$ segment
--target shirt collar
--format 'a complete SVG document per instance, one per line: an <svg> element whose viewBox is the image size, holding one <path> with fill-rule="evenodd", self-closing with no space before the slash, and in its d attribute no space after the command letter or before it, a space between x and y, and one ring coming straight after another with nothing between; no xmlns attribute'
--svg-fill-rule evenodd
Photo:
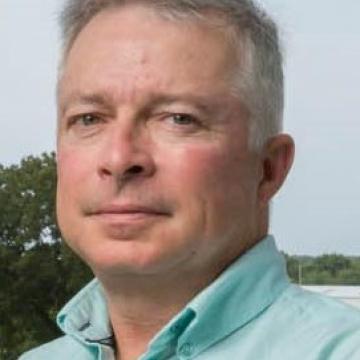
<svg viewBox="0 0 360 360"><path fill-rule="evenodd" d="M192 309L196 315L182 335L181 342L194 344L194 354L202 351L229 334L245 325L273 303L289 284L284 258L277 250L273 236L269 235L240 257L211 284L200 293L188 304L187 309Z"/></svg>
<svg viewBox="0 0 360 360"><path fill-rule="evenodd" d="M177 351L181 353L183 348L191 358L245 325L273 303L289 284L284 258L277 250L273 236L269 235L240 257L221 274L216 280L203 290L177 315L155 336L149 347L147 355L160 354L160 349L164 349L166 344L173 343Z"/></svg>
<svg viewBox="0 0 360 360"><path fill-rule="evenodd" d="M102 286L96 278L87 285L73 298L67 303L59 313L57 317L57 323L61 330L66 334L71 335L83 342L111 344L112 336L112 330L108 314L107 306Z"/></svg>

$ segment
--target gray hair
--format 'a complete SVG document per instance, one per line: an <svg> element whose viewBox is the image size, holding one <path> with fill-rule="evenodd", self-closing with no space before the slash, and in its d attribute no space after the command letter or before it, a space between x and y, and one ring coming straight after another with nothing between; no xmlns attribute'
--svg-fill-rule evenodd
<svg viewBox="0 0 360 360"><path fill-rule="evenodd" d="M281 49L280 48L277 26L267 14L252 0L67 0L60 17L63 44L62 65L76 38L80 32L93 17L103 10L113 7L117 7L132 2L137 2L156 9L162 14L172 18L183 19L189 18L207 20L206 11L213 10L222 15L227 25L229 25L235 35L231 37L242 60L242 65L240 71L241 76L235 87L251 114L249 129L249 146L255 150L260 150L267 140L282 131L282 124L284 100L284 86Z"/></svg>

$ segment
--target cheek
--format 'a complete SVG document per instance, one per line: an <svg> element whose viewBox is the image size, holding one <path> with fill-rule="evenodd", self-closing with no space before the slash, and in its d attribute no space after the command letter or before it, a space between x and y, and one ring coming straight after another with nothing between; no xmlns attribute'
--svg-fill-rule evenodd
<svg viewBox="0 0 360 360"><path fill-rule="evenodd" d="M231 239L242 235L247 229L247 225L253 213L253 192L250 185L253 180L249 166L250 162L246 154L237 155L231 145L219 147L203 146L192 146L178 153L169 163L168 179L176 190L176 195L179 202L182 228L192 231L199 238L205 239L203 245L209 249L205 251L216 250L219 245L218 239Z"/></svg>
<svg viewBox="0 0 360 360"><path fill-rule="evenodd" d="M215 175L220 164L221 155L216 150L206 146L194 145L189 145L182 148L173 149L170 151L164 152L158 162L159 169L163 176L166 176L167 180L172 182L173 184L181 189L188 187L204 186L207 182L211 182L211 178Z"/></svg>
<svg viewBox="0 0 360 360"><path fill-rule="evenodd" d="M193 145L173 152L168 152L166 156L162 158L163 164L160 164L161 168L166 166L166 172L165 170L167 183L171 183L185 198L188 197L198 198L201 196L205 202L214 201L222 202L226 198L228 193L240 193L245 177L244 159L234 155L230 148L222 146L212 146L208 145L204 146L197 145Z"/></svg>
<svg viewBox="0 0 360 360"><path fill-rule="evenodd" d="M64 238L75 251L77 247L75 239L81 239L83 229L82 222L81 208L82 200L86 186L84 179L89 178L89 171L93 166L91 160L85 154L70 146L63 145L58 147L57 158L58 179L57 190L57 218L60 229Z"/></svg>
<svg viewBox="0 0 360 360"><path fill-rule="evenodd" d="M93 161L89 158L82 152L77 149L73 149L72 147L64 147L58 151L57 160L59 186L69 187L68 192L74 187L82 185L80 179L84 179L85 175L91 170Z"/></svg>
<svg viewBox="0 0 360 360"><path fill-rule="evenodd" d="M58 150L57 159L58 183L57 186L57 210L59 218L70 216L76 211L75 205L77 204L83 188L84 188L84 181L88 176L90 162L77 150L65 146Z"/></svg>

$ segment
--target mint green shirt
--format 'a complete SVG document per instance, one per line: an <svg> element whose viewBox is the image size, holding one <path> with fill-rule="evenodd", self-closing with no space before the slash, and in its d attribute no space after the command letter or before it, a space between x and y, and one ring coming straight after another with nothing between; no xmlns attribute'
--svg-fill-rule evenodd
<svg viewBox="0 0 360 360"><path fill-rule="evenodd" d="M289 282L283 257L277 250L272 236L268 236L242 256L227 269L211 284L201 292L152 339L146 353L141 356L140 360L186 360L190 359L207 360L239 359L246 360L360 360L360 314L358 310L321 295L308 292ZM102 288L97 280L93 280L70 301L58 315L58 325L66 335L63 337L24 354L20 360L62 360L66 359L83 360L107 360L114 359L112 333Z"/></svg>

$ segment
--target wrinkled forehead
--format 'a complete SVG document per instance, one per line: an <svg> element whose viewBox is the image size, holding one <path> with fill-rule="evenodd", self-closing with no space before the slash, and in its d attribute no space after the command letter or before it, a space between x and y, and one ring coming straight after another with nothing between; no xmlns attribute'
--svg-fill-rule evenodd
<svg viewBox="0 0 360 360"><path fill-rule="evenodd" d="M190 24L196 24L205 25L220 32L222 32L228 42L237 49L241 46L247 36L245 33L240 33L237 25L231 17L223 11L217 8L212 7L208 5L202 8L194 10L191 6L176 6L173 2L143 1L131 0L129 1L119 1L109 2L105 6L99 0L99 9L91 11L87 11L76 24L73 28L72 25L63 35L64 40L59 68L59 77L61 77L62 71L69 53L74 43L79 35L88 24L96 17L104 13L115 12L124 9L135 9L140 7L144 9L150 17L157 17L171 22L176 23L180 26L186 27ZM64 30L67 26L63 24Z"/></svg>
<svg viewBox="0 0 360 360"><path fill-rule="evenodd" d="M225 28L215 19L212 23L192 19L165 19L152 9L142 5L132 5L108 9L100 12L81 30L74 42L68 54L62 70L61 79L80 81L81 74L87 69L92 68L92 74L108 72L110 78L118 75L123 81L128 78L131 82L135 74L144 74L145 64L148 76L155 74L160 78L159 70L168 76L170 82L174 77L178 81L182 80L191 82L203 80L204 85L214 86L216 79L221 86L221 79L229 85L234 77L234 68L238 67L239 63L236 51L228 39ZM119 65L114 74L110 74L114 69L113 62ZM206 18L215 17L215 14L208 14ZM60 81L60 89L63 81Z"/></svg>

